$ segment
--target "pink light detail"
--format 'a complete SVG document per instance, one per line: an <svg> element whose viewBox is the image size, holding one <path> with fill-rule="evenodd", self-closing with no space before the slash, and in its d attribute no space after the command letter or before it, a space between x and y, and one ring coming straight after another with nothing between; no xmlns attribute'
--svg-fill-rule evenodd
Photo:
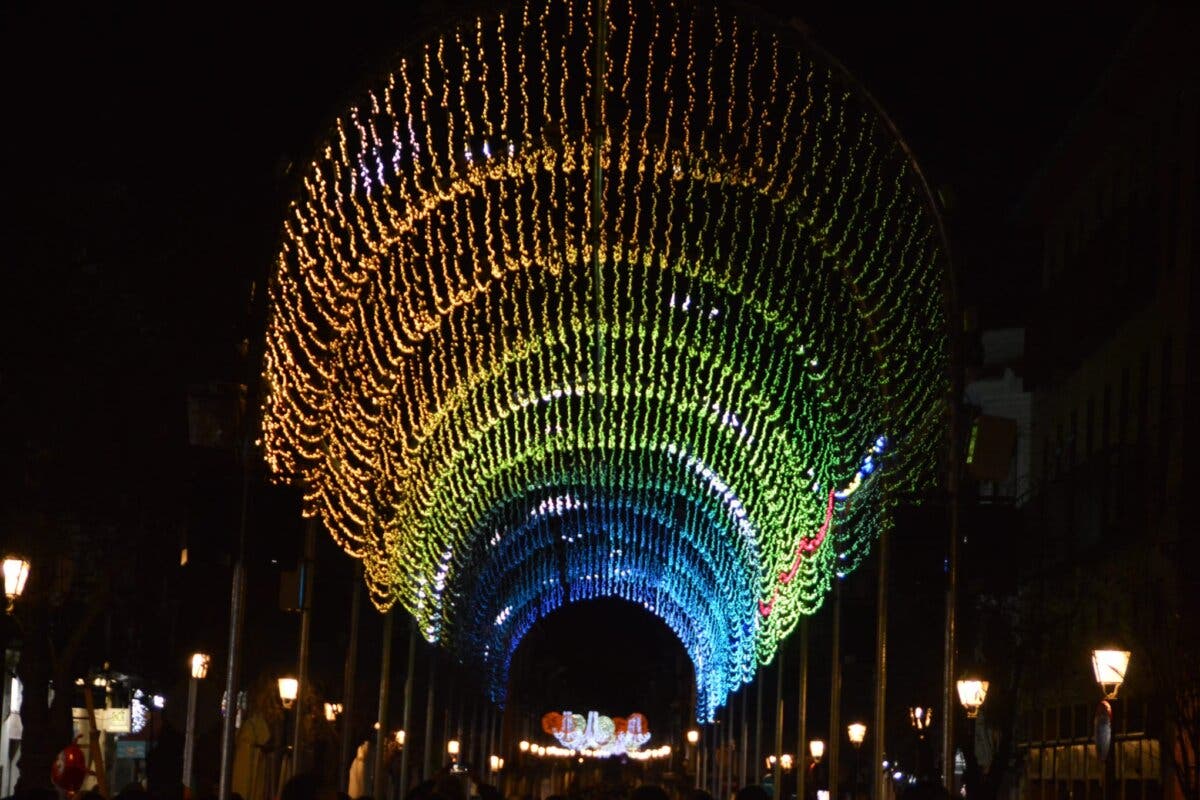
<svg viewBox="0 0 1200 800"><path fill-rule="evenodd" d="M802 538L798 546L793 564L788 571L780 573L778 577L779 584L785 585L795 578L798 572L804 556L809 555L818 549L827 535L833 521L835 502L835 490L831 489L828 496L824 522L818 529L815 535L810 538ZM772 594L771 600L767 603L759 601L759 607L760 615L764 617L769 616L778 597L779 589L777 584Z"/></svg>

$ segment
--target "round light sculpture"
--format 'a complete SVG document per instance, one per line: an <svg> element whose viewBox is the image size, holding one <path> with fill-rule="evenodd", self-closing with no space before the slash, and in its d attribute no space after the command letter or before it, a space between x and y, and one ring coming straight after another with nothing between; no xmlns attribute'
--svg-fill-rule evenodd
<svg viewBox="0 0 1200 800"><path fill-rule="evenodd" d="M1115 699L1125 678L1131 655L1130 651L1113 649L1097 649L1092 652L1092 664L1095 678L1104 694L1105 699Z"/></svg>
<svg viewBox="0 0 1200 800"><path fill-rule="evenodd" d="M811 758L816 763L820 763L825 753L826 745L825 741L820 739L809 740L808 746Z"/></svg>
<svg viewBox="0 0 1200 800"><path fill-rule="evenodd" d="M899 501L932 485L942 443L948 385L944 244L937 213L919 171L888 121L845 71L795 34L708 4L610 3L599 23L585 0L528 0L465 22L401 55L395 68L349 104L303 167L285 218L273 277L264 369L263 450L272 475L304 488L304 503L343 548L362 560L373 603L382 609L398 602L414 616L423 635L481 663L495 700L502 697L513 652L536 620L569 602L621 597L662 618L692 657L698 686L697 717L705 722L774 652L802 615L816 613L836 575L856 569Z"/></svg>
<svg viewBox="0 0 1200 800"><path fill-rule="evenodd" d="M197 652L191 656L190 661L191 677L195 679L204 679L207 675L211 660L210 655Z"/></svg>
<svg viewBox="0 0 1200 800"><path fill-rule="evenodd" d="M3 560L4 587L7 603L7 611L11 614L15 607L15 602L23 593L30 569L30 562L23 557L10 555Z"/></svg>
<svg viewBox="0 0 1200 800"><path fill-rule="evenodd" d="M849 740L856 749L861 746L865 738L867 728L865 724L856 722L848 725L847 732Z"/></svg>
<svg viewBox="0 0 1200 800"><path fill-rule="evenodd" d="M285 709L291 709L297 699L298 691L298 679L290 677L282 677L277 680L278 693L282 704Z"/></svg>
<svg viewBox="0 0 1200 800"><path fill-rule="evenodd" d="M956 684L959 698L968 718L973 719L978 717L978 713L986 698L990 682L971 678L959 679Z"/></svg>

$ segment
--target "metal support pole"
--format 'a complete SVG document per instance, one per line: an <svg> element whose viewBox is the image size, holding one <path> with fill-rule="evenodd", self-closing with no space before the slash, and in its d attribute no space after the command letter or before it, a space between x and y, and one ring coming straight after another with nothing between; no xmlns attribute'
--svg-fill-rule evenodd
<svg viewBox="0 0 1200 800"><path fill-rule="evenodd" d="M798 713L797 750L794 766L797 776L797 800L805 800L807 769L809 755L807 747L807 695L809 648L808 615L803 615L800 621L800 652Z"/></svg>
<svg viewBox="0 0 1200 800"><path fill-rule="evenodd" d="M776 702L774 752L775 758L773 776L773 790L775 798L781 798L783 740L784 718L783 684L784 664L784 648L782 642L777 652L776 677Z"/></svg>
<svg viewBox="0 0 1200 800"><path fill-rule="evenodd" d="M831 671L831 696L829 746L828 750L829 790L831 800L839 799L840 759L840 743L842 736L840 712L841 686L840 630L841 612L841 581L835 577L833 589L833 603Z"/></svg>
<svg viewBox="0 0 1200 800"><path fill-rule="evenodd" d="M428 659L427 691L425 715L425 724L423 740L423 762L422 779L429 779L433 776L435 765L434 756L437 749L434 739L435 693L436 673L436 653L431 650Z"/></svg>
<svg viewBox="0 0 1200 800"><path fill-rule="evenodd" d="M404 688L402 719L402 729L405 733L405 741L402 746L400 767L399 788L400 797L403 798L408 789L409 757L411 746L411 713L415 666L415 656L417 645L416 620L412 619L410 623L409 645Z"/></svg>
<svg viewBox="0 0 1200 800"><path fill-rule="evenodd" d="M313 579L315 568L315 543L317 524L316 518L310 518L305 525L305 532L303 558L301 565L301 585L300 612L301 616L297 673L298 685L293 733L293 752L288 775L293 776L303 771L303 727L305 694L309 692L308 677Z"/></svg>
<svg viewBox="0 0 1200 800"><path fill-rule="evenodd" d="M761 740L763 725L762 703L763 699L763 670L761 666L757 669L756 688L756 716L754 740L754 750L750 759L750 764L754 771L755 776L754 783L758 784L762 782L757 776L761 775L759 763L762 756Z"/></svg>
<svg viewBox="0 0 1200 800"><path fill-rule="evenodd" d="M235 739L234 725L237 715L242 634L244 623L244 603L246 584L244 563L240 555L233 568L230 614L229 634L226 669L226 686L227 710L222 722L220 773L218 794L219 800L230 800Z"/></svg>
<svg viewBox="0 0 1200 800"><path fill-rule="evenodd" d="M192 788L195 729L195 720L198 684L198 679L193 677L189 679L187 718L183 759L182 776L183 785L188 788ZM227 713L233 713L233 706L227 707Z"/></svg>
<svg viewBox="0 0 1200 800"><path fill-rule="evenodd" d="M741 751L739 773L739 788L747 786L750 781L747 759L749 750L749 694L744 684L741 690L742 709L741 720Z"/></svg>
<svg viewBox="0 0 1200 800"><path fill-rule="evenodd" d="M355 566L352 589L350 627L343 679L340 750L339 771L339 784L345 792L349 789L349 770L352 763L354 744L352 740L353 732L354 691L357 667L358 638L361 602L363 569L360 561Z"/></svg>
<svg viewBox="0 0 1200 800"><path fill-rule="evenodd" d="M943 703L943 741L941 765L943 782L948 791L954 792L955 716L957 707L955 682L956 662L956 624L958 568L958 530L957 463L952 463L950 470L950 535L946 602ZM951 445L952 459L956 459L956 449ZM956 437L952 433L952 442Z"/></svg>
<svg viewBox="0 0 1200 800"><path fill-rule="evenodd" d="M886 723L887 641L889 545L890 535L889 525L885 522L880 533L877 600L876 659L875 676L875 697L873 721L875 734L873 763L869 766L869 773L874 777L872 783L874 800L885 800L886 778L881 766L885 757Z"/></svg>
<svg viewBox="0 0 1200 800"><path fill-rule="evenodd" d="M379 688L379 699L373 776L370 795L375 798L383 798L387 790L386 783L386 746L389 735L388 726L388 711L390 699L390 679L394 613L394 608L384 613Z"/></svg>
<svg viewBox="0 0 1200 800"><path fill-rule="evenodd" d="M721 721L721 711L717 713L717 736L718 746L716 756L716 790L713 795L718 800L722 800L725 785L728 726Z"/></svg>

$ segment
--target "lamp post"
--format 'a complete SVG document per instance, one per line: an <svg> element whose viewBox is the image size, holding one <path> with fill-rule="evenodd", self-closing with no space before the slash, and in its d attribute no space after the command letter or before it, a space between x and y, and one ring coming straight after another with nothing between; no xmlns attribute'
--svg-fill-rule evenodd
<svg viewBox="0 0 1200 800"><path fill-rule="evenodd" d="M30 562L21 556L11 555L6 557L3 563L4 585L7 602L7 612L10 616L14 610L16 600L23 594L30 569Z"/></svg>
<svg viewBox="0 0 1200 800"><path fill-rule="evenodd" d="M447 753L450 757L452 765L457 763L460 750L460 743L457 739L452 739L447 742L446 748Z"/></svg>
<svg viewBox="0 0 1200 800"><path fill-rule="evenodd" d="M298 695L299 681L293 677L280 677L277 681L278 694L284 710L283 741L283 758L289 759L289 763L280 774L290 775L290 753L291 746L288 741L287 712L293 708Z"/></svg>
<svg viewBox="0 0 1200 800"><path fill-rule="evenodd" d="M964 781L968 795L974 787L974 781L973 775L975 760L974 754L976 733L975 727L980 708L985 701L989 685L988 681L967 677L957 681L957 690L960 702L966 712L966 716L971 722L969 729L969 740L967 746L964 750L964 756L966 763L966 772L964 776Z"/></svg>
<svg viewBox="0 0 1200 800"><path fill-rule="evenodd" d="M1113 760L1108 757L1114 739L1113 712L1110 700L1115 700L1125 679L1131 655L1130 651L1114 649L1097 649L1092 651L1092 663L1095 680L1100 687L1103 696L1098 705L1095 715L1094 724L1097 754L1103 765L1103 787L1102 796L1107 800L1110 796L1111 774L1114 770Z"/></svg>
<svg viewBox="0 0 1200 800"><path fill-rule="evenodd" d="M861 746L865 738L867 728L865 724L857 722L848 725L847 730L848 738L854 750L855 754L853 786L852 790L855 800L857 800L859 783Z"/></svg>
<svg viewBox="0 0 1200 800"><path fill-rule="evenodd" d="M826 745L825 741L821 739L813 739L808 742L808 749L811 761L808 768L812 774L811 784L814 792L819 793L816 770L825 755ZM806 800L798 797L797 800Z"/></svg>
<svg viewBox="0 0 1200 800"><path fill-rule="evenodd" d="M686 734L686 739L689 746L689 752L691 757L694 776L694 788L700 788L700 783L701 779L699 767L699 759L697 747L700 739L700 732L696 729L689 729Z"/></svg>
<svg viewBox="0 0 1200 800"><path fill-rule="evenodd" d="M199 681L206 677L211 660L208 654L197 652L192 655L190 660L191 674L189 686L185 738L183 760L182 782L187 788L192 788L195 719L198 687Z"/></svg>

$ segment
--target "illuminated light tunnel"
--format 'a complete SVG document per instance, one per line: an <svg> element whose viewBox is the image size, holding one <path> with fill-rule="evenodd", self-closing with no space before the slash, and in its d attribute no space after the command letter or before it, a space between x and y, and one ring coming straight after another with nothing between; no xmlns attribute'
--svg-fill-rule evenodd
<svg viewBox="0 0 1200 800"><path fill-rule="evenodd" d="M613 595L638 603L673 628L696 667L698 718L706 719L773 654L801 616L818 610L835 576L853 571L890 518L890 506L931 486L941 454L948 385L944 247L922 178L893 129L839 67L792 33L704 4L534 0L466 22L417 46L342 113L304 172L287 213L271 291L264 374L264 453L274 477L303 487L305 514L318 516L342 548L363 562L373 601L381 610L399 602L427 637L480 664L501 701L512 655L533 622L567 603Z"/></svg>

